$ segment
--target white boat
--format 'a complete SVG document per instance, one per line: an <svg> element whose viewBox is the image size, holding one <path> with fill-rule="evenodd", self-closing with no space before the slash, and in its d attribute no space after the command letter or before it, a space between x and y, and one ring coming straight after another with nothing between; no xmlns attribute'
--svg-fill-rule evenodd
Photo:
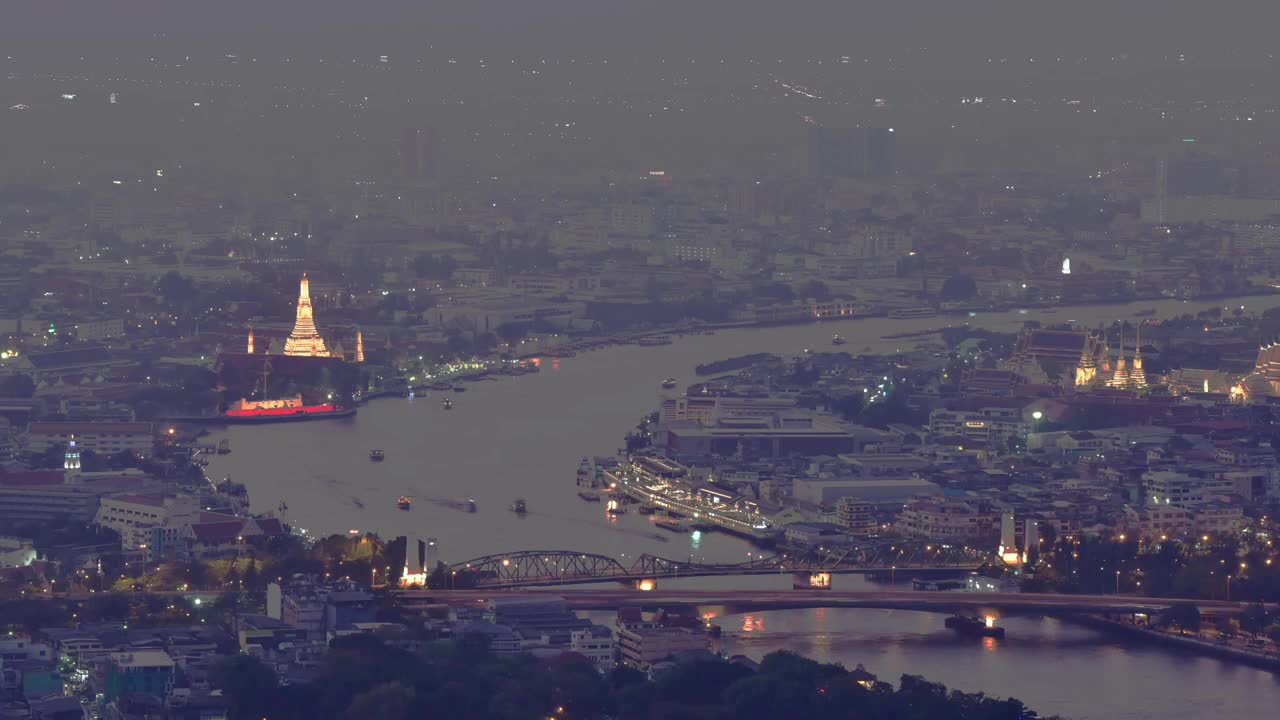
<svg viewBox="0 0 1280 720"><path fill-rule="evenodd" d="M888 317L892 319L919 319L936 317L937 313L935 309L928 307L914 307L910 308L897 308L890 311Z"/></svg>

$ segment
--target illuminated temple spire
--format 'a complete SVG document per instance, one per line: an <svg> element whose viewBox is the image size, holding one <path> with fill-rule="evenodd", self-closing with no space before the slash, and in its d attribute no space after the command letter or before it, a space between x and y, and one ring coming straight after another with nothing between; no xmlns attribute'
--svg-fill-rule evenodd
<svg viewBox="0 0 1280 720"><path fill-rule="evenodd" d="M247 347L247 354L253 354L255 350L254 339L254 334L252 325L250 325L249 329Z"/></svg>
<svg viewBox="0 0 1280 720"><path fill-rule="evenodd" d="M1137 338L1135 346L1135 351L1129 376L1129 384L1136 389L1145 389L1147 385L1141 354L1141 323L1139 323L1137 330Z"/></svg>
<svg viewBox="0 0 1280 720"><path fill-rule="evenodd" d="M1087 333L1080 360L1076 369L1075 386L1080 387L1087 387L1093 384L1096 378L1097 370L1096 362L1094 356L1095 348L1094 338Z"/></svg>
<svg viewBox="0 0 1280 720"><path fill-rule="evenodd" d="M1127 388L1130 382L1130 378L1124 355L1123 332L1123 326L1120 332L1120 342L1114 374L1108 385L1113 388Z"/></svg>
<svg viewBox="0 0 1280 720"><path fill-rule="evenodd" d="M355 362L362 363L365 361L363 346L362 330L358 329L357 332L357 342L356 347Z"/></svg>
<svg viewBox="0 0 1280 720"><path fill-rule="evenodd" d="M284 355L295 356L329 357L323 338L319 336L314 323L312 306L309 293L309 280L304 272L300 282L300 290L297 306L295 325L285 344Z"/></svg>

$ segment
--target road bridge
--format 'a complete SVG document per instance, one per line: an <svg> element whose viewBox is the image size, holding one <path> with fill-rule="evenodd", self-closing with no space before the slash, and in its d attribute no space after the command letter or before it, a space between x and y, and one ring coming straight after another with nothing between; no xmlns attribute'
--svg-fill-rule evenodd
<svg viewBox="0 0 1280 720"><path fill-rule="evenodd" d="M971 548L918 542L878 541L835 551L822 550L803 556L787 553L751 557L742 563L711 563L677 560L645 554L628 564L608 556L569 550L529 550L489 555L454 564L450 568L455 587L502 588L521 588L591 583L614 580L624 582L690 577L737 576L796 573L831 573L892 574L902 572L918 576L955 575L975 570L990 560L990 555Z"/></svg>
<svg viewBox="0 0 1280 720"><path fill-rule="evenodd" d="M744 590L657 590L646 592L631 590L572 588L562 592L503 590L405 590L400 593L401 601L411 608L435 603L462 606L482 604L491 599L560 596L575 610L613 610L621 607L666 608L679 607L724 608L725 613L785 609L846 608L896 609L947 613L992 611L1001 614L1136 613L1157 614L1181 600L1124 595L1077 595L1030 593L978 593L958 591L932 591ZM1194 603L1204 615L1237 614L1249 604L1228 601L1186 600Z"/></svg>

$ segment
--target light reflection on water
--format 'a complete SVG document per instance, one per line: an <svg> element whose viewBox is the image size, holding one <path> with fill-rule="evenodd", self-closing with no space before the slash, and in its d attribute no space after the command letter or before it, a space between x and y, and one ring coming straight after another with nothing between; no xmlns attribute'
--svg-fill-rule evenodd
<svg viewBox="0 0 1280 720"><path fill-rule="evenodd" d="M471 384L445 413L439 395L373 401L352 420L231 428L211 438L230 437L232 454L211 457L210 476L246 483L257 512L268 512L287 500L289 522L319 534L371 529L387 537L406 534L438 538L441 557L452 562L519 549L562 549L598 553L632 563L641 552L676 559L737 563L751 547L721 533L666 534L637 513L601 517L601 504L579 501L573 479L582 455L612 455L641 416L656 407L663 377L692 384L697 363L755 352L797 353L806 347L826 347L837 329L854 352L908 350L919 340L881 340L883 335L941 327L960 318L883 319L735 331L683 338L666 347L625 346L544 363L540 374ZM960 688L1020 697L1041 712L1088 718L1267 717L1280 703L1277 675L1146 646L1118 646L1092 631L1047 620L1001 619L1010 636L989 646L957 639L942 628L942 616L907 612L818 610L752 613L751 633L739 632L745 621L726 607L717 613L728 645L753 656L784 648L852 666L859 661L886 680L910 671ZM1170 301L1066 309L1045 319L1093 326L1152 306L1165 316L1243 302L1252 310L1276 304L1275 299L1186 303ZM790 574L775 577L681 580L677 587L790 589ZM977 326L1013 331L1030 317L1004 312L969 320ZM528 499L529 513L522 517L507 510L516 496ZM459 498L475 498L480 511L472 514L457 510ZM833 577L836 589L859 587L858 577ZM395 501L402 494L415 498L412 512L398 511ZM385 450L384 463L368 462L371 447Z"/></svg>
<svg viewBox="0 0 1280 720"><path fill-rule="evenodd" d="M835 608L752 612L751 633L737 631L747 616L725 616L714 621L724 629L720 647L727 654L744 654L756 660L775 650L793 651L823 662L838 662L849 668L862 664L882 680L896 683L902 674L920 675L957 689L1018 698L1042 714L1059 714L1074 720L1119 719L1199 720L1203 718L1268 717L1280 701L1280 676L1266 671L1148 645L1119 643L1094 630L1051 618L1005 617L999 623L1008 632L1005 639L959 637L943 626L944 615L900 610L865 610Z"/></svg>

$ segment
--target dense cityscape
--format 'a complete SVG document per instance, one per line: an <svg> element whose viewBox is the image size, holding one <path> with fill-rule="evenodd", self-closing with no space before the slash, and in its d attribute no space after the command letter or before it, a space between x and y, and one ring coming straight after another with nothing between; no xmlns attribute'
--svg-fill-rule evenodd
<svg viewBox="0 0 1280 720"><path fill-rule="evenodd" d="M695 8L570 0L430 9L390 2L383 18L334 2L228 3L224 13L129 0L113 13L85 0L75 22L35 7L0 25L0 114L8 141L0 159L0 718L19 720L231 720L275 718L1142 718L1259 717L1280 703L1280 182L1275 57L1242 40L1223 49L1191 29L1222 23L1215 12L1167 2L1156 20L1119 11L1095 34L1080 27L1090 9L936 8L939 28L911 32L899 9L711 1Z"/></svg>

